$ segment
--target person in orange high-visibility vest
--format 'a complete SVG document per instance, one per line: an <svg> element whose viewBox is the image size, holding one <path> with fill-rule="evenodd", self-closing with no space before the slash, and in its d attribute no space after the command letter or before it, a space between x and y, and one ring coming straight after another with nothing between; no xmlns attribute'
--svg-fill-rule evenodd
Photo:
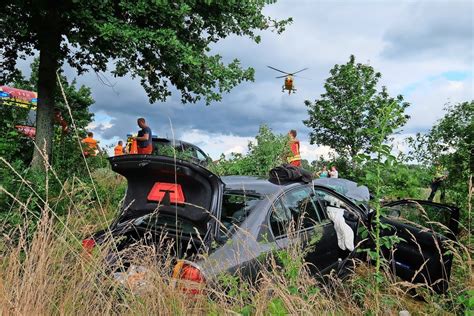
<svg viewBox="0 0 474 316"><path fill-rule="evenodd" d="M124 152L127 154L138 154L137 142L136 138L135 140L136 135L127 135L127 142L125 146Z"/></svg>
<svg viewBox="0 0 474 316"><path fill-rule="evenodd" d="M288 163L294 166L299 167L301 166L300 146L300 142L296 138L297 134L296 130L290 130L288 134L290 139L289 143L291 152L289 157L287 159Z"/></svg>
<svg viewBox="0 0 474 316"><path fill-rule="evenodd" d="M115 156L119 156L124 154L123 147L123 143L120 139L120 141L118 141L118 143L114 148L114 154Z"/></svg>
<svg viewBox="0 0 474 316"><path fill-rule="evenodd" d="M82 140L82 144L83 142L85 144L83 148L84 150L84 155L85 157L92 156L97 156L97 155L99 152L98 145L98 141L93 138L93 134L92 132L88 132L87 135L87 137Z"/></svg>
<svg viewBox="0 0 474 316"><path fill-rule="evenodd" d="M130 145L129 154L138 154L138 148L137 141L134 137L131 141Z"/></svg>
<svg viewBox="0 0 474 316"><path fill-rule="evenodd" d="M134 138L137 142L138 155L139 154L152 154L153 149L152 142L152 132L150 128L146 123L144 118L139 118L137 121L138 126L142 129L138 132L138 135Z"/></svg>

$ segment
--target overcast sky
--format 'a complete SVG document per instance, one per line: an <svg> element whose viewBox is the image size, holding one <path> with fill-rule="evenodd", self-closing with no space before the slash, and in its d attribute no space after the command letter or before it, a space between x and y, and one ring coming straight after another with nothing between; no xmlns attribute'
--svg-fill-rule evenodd
<svg viewBox="0 0 474 316"><path fill-rule="evenodd" d="M281 36L270 32L262 32L262 41L259 45L246 38L230 37L215 45L213 52L221 54L225 60L240 59L243 65L256 69L255 82L241 84L219 102L206 107L203 103L182 105L176 93L164 103L149 104L148 99L138 80L127 78L115 78L108 74L104 74L114 85L113 89L102 84L93 73L78 77L79 83L90 86L96 103L90 108L95 114L95 122L90 126L103 146L124 138L126 134L137 130L136 117L146 117L155 135L173 137L195 143L216 159L222 153L245 151L249 139L256 135L260 124L268 124L275 132L285 133L290 129L296 129L302 142L302 157L311 160L328 151L308 143L309 130L301 123L307 116L304 100L315 100L323 91L323 84L333 65L347 62L352 53L358 62L368 63L383 75L381 83L387 86L391 95L402 94L411 105L406 112L412 117L400 133L399 138L420 131L426 131L435 121L443 116L443 107L448 101L453 103L473 99L473 37L473 1L448 0L444 1L351 1L281 0L265 9L265 13L275 18L292 17L294 21ZM291 72L306 67L310 69L300 75L312 80L296 79L298 92L292 96L281 92L282 79L274 79L278 74L265 66L269 65Z"/></svg>

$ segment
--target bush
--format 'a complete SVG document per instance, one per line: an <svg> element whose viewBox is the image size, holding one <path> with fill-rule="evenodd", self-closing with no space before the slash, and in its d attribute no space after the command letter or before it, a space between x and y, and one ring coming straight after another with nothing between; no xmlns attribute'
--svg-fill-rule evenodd
<svg viewBox="0 0 474 316"><path fill-rule="evenodd" d="M248 142L248 154L233 153L230 158L226 158L223 154L217 162L210 165L209 169L219 175L238 175L261 176L267 176L269 171L273 168L286 162L285 158L287 157L289 152L288 139L286 135L275 135L268 126L263 125L259 127L259 132L256 137L256 142Z"/></svg>

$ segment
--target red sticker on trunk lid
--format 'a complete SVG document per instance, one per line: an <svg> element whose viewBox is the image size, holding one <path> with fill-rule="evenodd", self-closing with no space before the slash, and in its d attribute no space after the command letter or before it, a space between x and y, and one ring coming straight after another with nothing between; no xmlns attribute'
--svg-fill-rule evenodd
<svg viewBox="0 0 474 316"><path fill-rule="evenodd" d="M185 198L180 184L170 183L164 183L156 182L146 198L150 201L162 202L165 197L165 195L169 192L170 203L183 204L185 203Z"/></svg>

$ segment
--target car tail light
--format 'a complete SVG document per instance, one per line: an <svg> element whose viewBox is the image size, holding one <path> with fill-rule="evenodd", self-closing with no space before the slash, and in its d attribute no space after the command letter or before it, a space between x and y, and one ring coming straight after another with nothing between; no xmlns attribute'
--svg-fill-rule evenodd
<svg viewBox="0 0 474 316"><path fill-rule="evenodd" d="M179 289L185 293L190 294L202 294L202 290L205 284L205 279L200 269L193 265L186 263L183 261L178 261L174 268L173 273L173 278L177 279L177 285Z"/></svg>
<svg viewBox="0 0 474 316"><path fill-rule="evenodd" d="M95 240L92 238L87 238L89 239L84 239L82 242L82 246L85 251L90 254L95 246Z"/></svg>
<svg viewBox="0 0 474 316"><path fill-rule="evenodd" d="M180 279L186 280L199 283L204 283L204 278L202 275L201 271L197 268L190 265L184 265L181 272Z"/></svg>

